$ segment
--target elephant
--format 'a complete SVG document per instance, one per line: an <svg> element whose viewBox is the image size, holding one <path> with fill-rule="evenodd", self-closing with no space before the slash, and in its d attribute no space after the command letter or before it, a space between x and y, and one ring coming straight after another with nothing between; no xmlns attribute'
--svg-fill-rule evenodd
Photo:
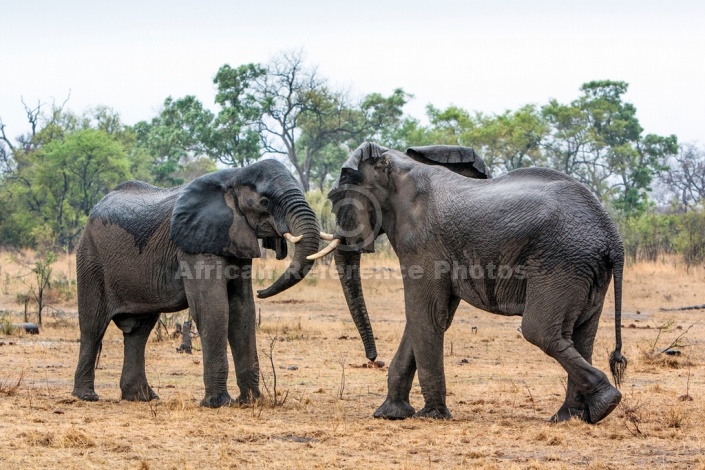
<svg viewBox="0 0 705 470"><path fill-rule="evenodd" d="M621 352L621 299L624 253L620 235L604 208L586 187L567 175L545 168L516 169L494 179L473 148L438 145L410 148L405 153L366 142L356 149L342 167L340 176L329 193L336 219L336 231L330 238L332 242L311 260L333 251L347 305L361 336L368 360L378 356L362 289L359 270L361 253L374 251L374 240L384 233L398 256L403 279L406 322L401 341L389 368L387 398L374 414L377 418L402 419L409 417L452 418L447 406L443 358L444 335L451 323L461 299L479 309L501 315L520 316L523 337L555 360L569 373L565 401L551 419L554 423L575 417L593 424L606 417L621 400L621 394L601 370L592 366L593 345L606 292L614 276L616 347L610 357L610 369L618 388L628 362ZM409 394L416 371L425 404L418 412L410 405Z"/></svg>
<svg viewBox="0 0 705 470"><path fill-rule="evenodd" d="M105 331L111 319L124 334L124 357L120 386L122 400L147 401L158 397L148 384L145 369L145 347L149 334L162 312L173 312L189 308L202 340L205 395L200 404L208 408L247 402L259 397L259 371L255 332L255 309L252 288L252 259L261 256L260 239L264 248L275 250L277 259L287 257L287 240L295 243L293 258L285 272L266 289L258 291L258 298L270 297L293 286L307 274L313 263L305 258L318 250L320 237L318 220L306 201L299 184L281 162L268 159L240 168L223 169L207 174L179 187L163 189L136 180L120 184L94 207L77 246L77 278L80 349L72 394L82 400L95 401L99 399L94 389L95 365ZM228 366L227 344L231 347L240 395L234 402L227 391Z"/></svg>

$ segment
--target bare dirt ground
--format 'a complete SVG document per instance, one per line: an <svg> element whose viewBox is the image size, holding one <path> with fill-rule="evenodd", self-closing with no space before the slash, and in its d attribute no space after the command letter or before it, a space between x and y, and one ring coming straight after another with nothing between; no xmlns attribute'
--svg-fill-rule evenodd
<svg viewBox="0 0 705 470"><path fill-rule="evenodd" d="M338 282L319 273L281 295L256 303L262 314L258 340L264 382L272 392L273 372L267 356L272 337L279 406L273 408L271 396L256 406L203 409L197 405L203 395L201 352L197 350L192 356L176 353L180 339L157 340L154 332L147 348L148 379L162 399L147 404L119 401L119 379L122 363L122 336L114 325L108 330L96 376L96 389L102 400L93 404L77 401L70 395L79 339L74 303L56 297L51 302L60 312L50 310L38 337L18 334L0 336L0 463L2 468L329 468L467 468L705 468L705 310L661 312L658 308L705 304L705 269L686 271L673 261L627 266L626 273L623 325L624 351L630 360L620 406L602 422L593 426L575 420L553 426L546 421L563 402L566 377L559 365L520 337L520 317L499 317L462 304L445 339L448 405L455 418L444 422L426 420L384 421L371 418L385 397L387 368L360 368L366 362L362 345L348 312ZM364 282L380 360L390 364L404 326L402 287L399 279L370 279ZM22 321L15 295L27 287L13 277L21 270L0 253L0 310L13 311L12 322ZM605 372L614 341L613 299L611 293L602 317L595 350L595 364ZM363 266L374 277L395 277L396 261L369 257ZM652 349L664 349L680 336L681 355L649 354ZM417 382L412 389L411 402L418 410L423 403ZM71 259L61 258L55 267L71 273ZM233 370L229 382L231 396L238 394ZM185 312L166 318L171 332L174 320L185 318Z"/></svg>

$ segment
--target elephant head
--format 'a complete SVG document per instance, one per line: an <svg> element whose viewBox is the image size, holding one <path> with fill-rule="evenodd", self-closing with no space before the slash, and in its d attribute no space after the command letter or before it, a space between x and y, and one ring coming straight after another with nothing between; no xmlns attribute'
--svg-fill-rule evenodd
<svg viewBox="0 0 705 470"><path fill-rule="evenodd" d="M241 258L260 258L259 238L263 240L263 247L276 250L277 260L287 256L287 247L285 239L296 243L293 259L285 272L269 287L258 292L258 298L270 297L296 284L307 274L314 262L305 258L318 250L320 234L317 218L307 203L300 186L283 164L274 160L265 160L242 168L221 170L199 177L184 187L176 202L171 216L170 237L177 246L188 253L204 253Z"/></svg>
<svg viewBox="0 0 705 470"><path fill-rule="evenodd" d="M470 147L448 146L441 145L409 148L405 153L387 149L372 143L364 143L356 149L342 167L340 176L329 193L336 219L336 231L329 246L309 259L314 259L335 250L335 260L345 297L352 316L363 342L367 359L374 360L377 355L374 338L362 291L360 272L360 252L374 252L374 240L385 231L384 215L387 211L390 197L397 197L406 202L408 211L413 211L413 200L416 195L409 194L405 199L403 184L397 176L400 171L409 170L414 164L439 165L464 176L481 179L491 178L491 174L482 159ZM399 235L388 233L390 237Z"/></svg>

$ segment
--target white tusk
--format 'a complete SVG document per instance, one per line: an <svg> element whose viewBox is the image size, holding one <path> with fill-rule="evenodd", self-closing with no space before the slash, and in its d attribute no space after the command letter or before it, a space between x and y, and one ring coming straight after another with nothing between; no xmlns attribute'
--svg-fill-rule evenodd
<svg viewBox="0 0 705 470"><path fill-rule="evenodd" d="M334 236L333 234L329 234L325 232L320 232L320 237L321 239L326 241L330 241L334 240Z"/></svg>
<svg viewBox="0 0 705 470"><path fill-rule="evenodd" d="M334 251L340 243L340 239L334 239L329 245L317 253L306 257L309 260L315 260L323 257Z"/></svg>
<svg viewBox="0 0 705 470"><path fill-rule="evenodd" d="M284 233L283 236L287 241L295 244L299 242L303 237L302 235L298 236L294 236L290 233L286 232L288 233Z"/></svg>

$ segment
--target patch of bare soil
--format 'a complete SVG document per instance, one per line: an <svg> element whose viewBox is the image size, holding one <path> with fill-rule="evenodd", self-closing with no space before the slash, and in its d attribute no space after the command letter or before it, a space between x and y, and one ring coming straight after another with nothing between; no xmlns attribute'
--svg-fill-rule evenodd
<svg viewBox="0 0 705 470"><path fill-rule="evenodd" d="M161 399L148 403L119 402L119 382L123 350L121 333L112 324L106 336L95 381L100 402L84 403L70 396L80 337L72 304L60 307L67 315L48 318L38 337L21 334L0 336L0 462L3 468L121 468L144 469L221 468L550 468L705 468L705 324L702 311L662 311L658 309L701 304L705 295L705 274L662 263L626 267L624 311L636 312L623 320L624 353L630 360L620 406L602 422L592 426L575 420L553 426L546 421L563 403L566 377L559 365L523 339L518 330L521 318L496 316L462 304L446 337L445 360L449 407L455 418L448 421L415 420L393 421L376 420L371 417L386 395L387 370L404 328L402 281L393 277L365 280L366 295L382 365L368 366L361 341L346 309L340 286L334 279L310 278L274 299L256 302L261 317L258 346L269 353L270 338L276 338L273 348L274 370L260 352L263 377L271 392L276 372L279 407L272 407L272 397L252 406L206 409L197 406L203 394L201 346L197 339L193 356L175 352L181 340L153 333L146 352L148 378ZM604 371L615 340L611 294L600 324L594 357L595 364ZM410 401L418 410L424 403L415 380ZM11 295L6 295L0 310L18 310ZM392 261L376 261L370 268L399 267ZM232 369L228 385L233 396L238 392ZM179 318L176 314L166 322L170 333ZM659 354L670 346L680 355Z"/></svg>

